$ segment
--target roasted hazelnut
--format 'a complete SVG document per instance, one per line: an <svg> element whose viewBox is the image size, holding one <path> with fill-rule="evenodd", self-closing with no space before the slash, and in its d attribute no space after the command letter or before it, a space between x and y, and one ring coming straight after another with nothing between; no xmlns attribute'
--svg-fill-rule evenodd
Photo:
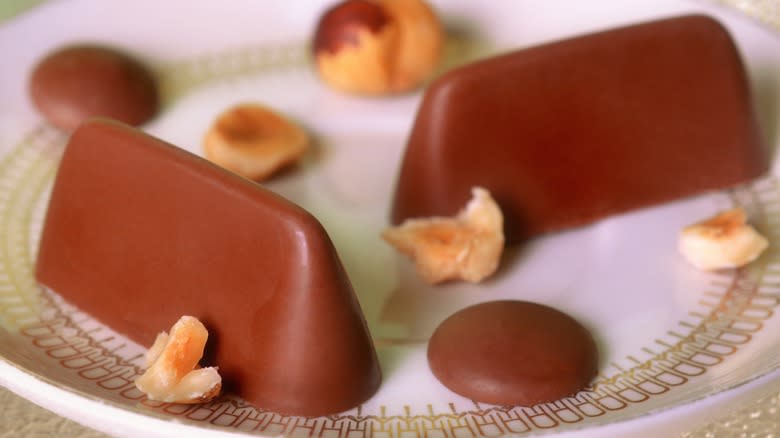
<svg viewBox="0 0 780 438"><path fill-rule="evenodd" d="M419 86L433 71L439 63L443 47L444 33L436 15L427 4L420 0L346 0L326 11L318 23L313 43L315 61L321 78L334 88L351 93L367 95L380 95L404 92Z"/></svg>
<svg viewBox="0 0 780 438"><path fill-rule="evenodd" d="M204 140L204 150L206 158L215 163L246 178L258 181L265 180L281 169L297 161L308 148L309 140L307 133L297 124L268 108L257 104L242 104L231 108L220 114L206 134Z"/></svg>
<svg viewBox="0 0 780 438"><path fill-rule="evenodd" d="M216 367L199 368L198 363L202 357L209 332L198 319L191 316L182 316L171 328L170 333L162 332L158 335L153 345L145 355L147 369L135 382L137 388L145 394L148 399L172 403L192 404L208 402L219 395L222 387L222 379Z"/></svg>
<svg viewBox="0 0 780 438"><path fill-rule="evenodd" d="M768 240L747 223L747 214L740 206L726 211L721 212L710 218L683 228L679 235L678 247L683 256L692 264L701 270L713 270L743 267L756 259L770 246Z"/></svg>
<svg viewBox="0 0 780 438"><path fill-rule="evenodd" d="M431 284L435 284L450 280L463 280L475 283L480 282L494 273L499 264L504 245L503 222L503 215L499 207L488 191L480 187L472 187L472 200L454 217L413 218L405 220L400 226L387 228L382 234L383 239L414 260L418 272L425 281Z"/></svg>

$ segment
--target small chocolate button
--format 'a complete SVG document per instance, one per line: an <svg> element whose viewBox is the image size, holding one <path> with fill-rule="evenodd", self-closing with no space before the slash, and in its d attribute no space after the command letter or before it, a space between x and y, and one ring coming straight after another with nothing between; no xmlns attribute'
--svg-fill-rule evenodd
<svg viewBox="0 0 780 438"><path fill-rule="evenodd" d="M157 87L154 76L139 62L120 52L108 48L93 46L72 46L55 51L42 59L32 72L29 84L30 95L35 106L52 124L68 132L73 130L85 119L96 116L103 116L136 126L150 119L157 113L159 104Z"/></svg>
<svg viewBox="0 0 780 438"><path fill-rule="evenodd" d="M584 388L596 374L598 357L596 344L588 330L570 316L547 306L523 301L493 301L472 306L453 314L438 327L429 341L427 354L430 367L434 375L451 390L476 401L502 405L521 405L526 406L553 401L571 395Z"/></svg>

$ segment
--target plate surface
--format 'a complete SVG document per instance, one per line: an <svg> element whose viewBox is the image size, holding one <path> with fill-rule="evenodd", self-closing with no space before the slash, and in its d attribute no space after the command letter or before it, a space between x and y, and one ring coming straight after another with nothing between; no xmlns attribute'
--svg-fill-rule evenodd
<svg viewBox="0 0 780 438"><path fill-rule="evenodd" d="M432 288L419 281L410 264L378 239L386 221L395 175L420 94L373 100L342 96L321 85L310 67L306 42L324 5L317 1L275 2L233 2L141 1L121 3L77 0L47 4L0 28L0 50L8 59L0 72L0 337L0 383L54 411L115 435L144 436L252 434L343 437L482 436L552 432L582 436L618 435L652 427L666 432L692 428L693 422L732 402L758 393L778 376L780 328L780 253L775 248L780 241L780 183L772 176L735 190L713 193L603 220L594 225L544 238L507 252L498 276L482 285L453 284ZM161 79L166 108L146 129L165 140L200 154L201 137L217 114L237 102L256 101L272 106L302 123L317 139L315 151L299 167L264 185L303 206L320 219L333 240L357 292L379 352L385 380L378 393L364 405L339 415L309 419L266 413L228 395L207 405L185 406L148 402L131 383L140 372L142 348L74 308L53 292L39 287L32 278L36 247L51 183L65 139L34 114L26 94L26 78L33 63L50 49L74 41L96 41L125 48L150 63ZM425 360L425 341L437 324L455 311L472 303L509 298L547 303L576 317L592 330L601 348L600 374L590 389L559 402L530 407L498 407L474 402L447 391L431 374ZM503 1L481 2L449 0L434 3L453 33L447 47L447 67L492 54L603 28L695 11L713 14L731 30L746 60L763 127L773 151L776 147L780 80L780 36L748 19L706 3L678 1ZM744 206L774 247L748 268L709 274L693 270L675 251L679 228L735 204Z"/></svg>

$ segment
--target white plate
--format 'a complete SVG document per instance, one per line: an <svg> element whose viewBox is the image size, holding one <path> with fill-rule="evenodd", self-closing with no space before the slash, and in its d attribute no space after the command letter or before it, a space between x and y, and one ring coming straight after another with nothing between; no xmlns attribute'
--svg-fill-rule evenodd
<svg viewBox="0 0 780 438"><path fill-rule="evenodd" d="M385 225L396 169L420 94L373 100L342 96L321 85L310 68L305 44L324 5L317 1L274 2L270 1L194 2L185 0L120 2L75 1L49 3L0 28L0 51L4 57L0 85L0 383L49 409L111 434L131 436L221 436L228 433L310 435L334 437L489 436L545 431L577 436L617 436L638 431L671 433L689 429L720 411L766 391L780 373L780 318L774 314L780 301L780 252L773 248L749 268L709 275L692 269L675 251L677 231L683 226L736 203L744 205L775 247L780 241L780 186L774 176L735 191L714 193L607 219L595 225L534 241L520 250L510 250L498 277L480 286L454 284L433 288L423 285L406 262L376 237ZM300 168L265 185L309 209L321 220L334 241L357 292L378 347L385 379L376 396L351 412L310 420L263 412L229 396L203 406L180 406L148 402L132 387L142 349L35 284L31 272L47 195L64 139L34 114L25 91L25 79L35 60L63 43L88 40L123 47L148 61L161 75L166 103L163 113L145 129L198 154L202 135L216 114L239 101L261 101L296 118L318 138L318 148ZM441 319L471 303L510 297L546 303L572 314L593 330L601 349L600 374L592 388L565 400L529 408L492 406L470 401L447 390L429 373L424 356L424 341ZM764 128L774 150L777 144L777 112L780 94L780 37L748 19L708 3L680 1L436 1L441 15L458 33L448 46L454 63L601 28L700 10L720 18L732 32L746 60Z"/></svg>

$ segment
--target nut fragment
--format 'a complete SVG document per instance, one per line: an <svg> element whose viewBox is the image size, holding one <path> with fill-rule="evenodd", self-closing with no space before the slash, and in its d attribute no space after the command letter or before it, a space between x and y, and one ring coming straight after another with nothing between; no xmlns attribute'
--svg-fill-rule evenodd
<svg viewBox="0 0 780 438"><path fill-rule="evenodd" d="M249 179L260 181L269 177L282 168L298 160L307 149L309 142L308 136L304 130L291 121L267 108L256 104L241 104L220 114L204 138L204 149L206 158L223 167Z"/></svg>
<svg viewBox="0 0 780 438"><path fill-rule="evenodd" d="M503 217L499 208L486 189L475 187L472 191L472 198L464 209L453 218L438 217L406 220L400 226L389 228L382 233L382 237L389 243L414 260L418 271L425 281L434 284L447 280L460 279L476 283L491 275L497 269L504 244L503 225Z"/></svg>
<svg viewBox="0 0 780 438"><path fill-rule="evenodd" d="M135 381L136 387L150 399L164 402L189 404L206 402L219 395L221 388L221 378L215 367L197 368L203 353L208 334L202 323L196 318L189 316L183 316L172 326L170 334L164 332L160 333L145 357L148 368L145 373Z"/></svg>
<svg viewBox="0 0 780 438"><path fill-rule="evenodd" d="M741 208L737 207L720 213L713 217L686 227L679 234L679 250L688 261L698 268L704 270L711 270L741 267L756 259L768 246L768 241L752 227L746 223L746 212Z"/></svg>
<svg viewBox="0 0 780 438"><path fill-rule="evenodd" d="M323 80L335 88L352 93L370 95L380 95L407 91L419 86L433 71L440 61L444 40L444 31L435 13L421 0L346 0L330 9L320 18L314 38L313 47L316 64Z"/></svg>

